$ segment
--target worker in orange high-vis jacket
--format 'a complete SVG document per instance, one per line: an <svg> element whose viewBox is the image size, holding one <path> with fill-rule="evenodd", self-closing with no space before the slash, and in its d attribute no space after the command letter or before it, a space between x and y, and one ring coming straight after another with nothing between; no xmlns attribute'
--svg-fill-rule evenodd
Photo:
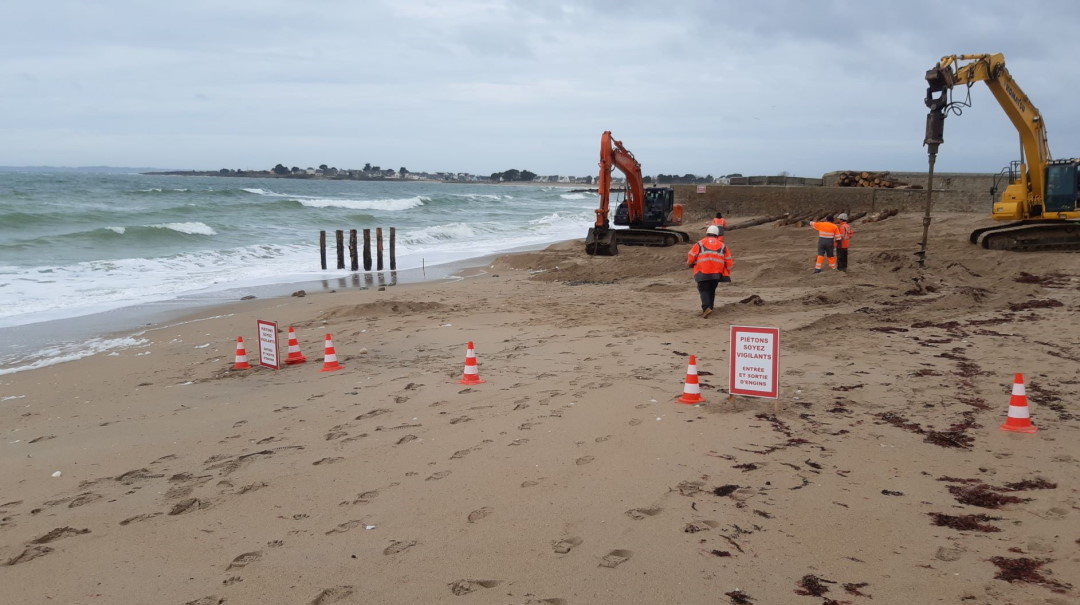
<svg viewBox="0 0 1080 605"><path fill-rule="evenodd" d="M840 213L836 217L840 234L836 241L836 249L837 263L836 268L840 271L846 272L848 265L848 250L853 233L853 229L848 222L848 215L845 213Z"/></svg>
<svg viewBox="0 0 1080 605"><path fill-rule="evenodd" d="M688 254L687 263L694 271L694 277L701 301L701 317L706 318L712 315L716 288L720 282L731 282L730 273L734 261L730 251L721 239L722 229L714 224L707 228L706 237L694 244Z"/></svg>
<svg viewBox="0 0 1080 605"><path fill-rule="evenodd" d="M826 257L829 263L830 268L837 269L837 262L834 251L836 239L840 236L840 229L833 221L833 216L830 215L823 221L809 223L818 233L818 238L817 254L814 273L820 273Z"/></svg>
<svg viewBox="0 0 1080 605"><path fill-rule="evenodd" d="M726 219L724 219L721 212L716 212L715 217L711 220L711 225L717 226L721 228L721 230L726 229L727 225Z"/></svg>

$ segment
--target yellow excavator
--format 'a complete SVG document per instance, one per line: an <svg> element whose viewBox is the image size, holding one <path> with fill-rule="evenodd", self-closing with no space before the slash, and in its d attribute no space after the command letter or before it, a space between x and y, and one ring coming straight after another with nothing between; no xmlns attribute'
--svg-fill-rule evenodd
<svg viewBox="0 0 1080 605"><path fill-rule="evenodd" d="M932 162L943 139L944 118L950 113L959 114L959 107L970 106L970 89L977 82L984 82L1018 131L1021 145L1021 157L1007 168L1008 183L999 201L992 202L992 219L1009 223L974 230L970 235L970 242L988 249L1020 251L1051 250L1080 250L1080 159L1052 160L1043 118L1006 69L1004 54L945 55L925 76L928 85L925 102L929 110L924 141ZM966 86L967 96L964 101L955 101L951 98L954 87Z"/></svg>

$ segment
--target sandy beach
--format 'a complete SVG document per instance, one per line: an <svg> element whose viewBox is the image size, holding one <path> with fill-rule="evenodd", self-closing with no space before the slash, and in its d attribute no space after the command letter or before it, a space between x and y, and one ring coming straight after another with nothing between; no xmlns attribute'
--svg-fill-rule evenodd
<svg viewBox="0 0 1080 605"><path fill-rule="evenodd" d="M503 257L444 281L240 301L146 328L146 346L0 377L0 578L4 603L216 604L465 603L574 605L600 603L867 604L1063 605L1080 602L1080 265L1077 254L988 252L966 243L967 232L991 221L981 214L940 214L934 219L926 270L914 265L923 217L904 213L882 222L856 222L850 272L811 274L816 233L808 227L763 225L727 231L735 260L732 283L718 289L716 313L704 320L685 259L688 248L621 247L616 257L588 257L580 240ZM780 398L727 397L730 325L780 329ZM306 364L234 371L236 338L245 337L249 359L257 361L256 320L277 321L284 359L287 327L294 326ZM1023 374L1035 434L1003 431L1017 373ZM696 357L704 404L681 405L690 354ZM471 340L482 385L460 385ZM343 369L322 373L327 333Z"/></svg>

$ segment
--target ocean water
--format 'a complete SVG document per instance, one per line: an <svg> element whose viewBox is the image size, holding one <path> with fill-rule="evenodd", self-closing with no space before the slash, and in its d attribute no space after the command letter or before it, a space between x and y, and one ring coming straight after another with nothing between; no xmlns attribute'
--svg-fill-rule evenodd
<svg viewBox="0 0 1080 605"><path fill-rule="evenodd" d="M389 270L389 228L396 228L397 271L435 267L508 251L540 248L553 242L583 238L595 217L597 194L549 186L273 179L125 174L0 172L0 375L132 344L132 338L106 339L82 329L79 338L65 343L62 330L48 330L46 324L82 325L102 313L185 299L234 299L238 289L356 276L351 270L337 270L334 231L356 229L362 246L362 229L383 228L384 272ZM320 269L319 230L327 231L327 270ZM36 334L39 342L25 342L27 333Z"/></svg>

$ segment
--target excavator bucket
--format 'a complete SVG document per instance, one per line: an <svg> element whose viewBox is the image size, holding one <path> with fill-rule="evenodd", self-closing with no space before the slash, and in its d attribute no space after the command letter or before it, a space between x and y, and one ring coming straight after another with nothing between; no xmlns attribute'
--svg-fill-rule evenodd
<svg viewBox="0 0 1080 605"><path fill-rule="evenodd" d="M610 229L603 229L594 227L589 229L586 239L586 253L591 256L614 256L618 254L618 248L615 231Z"/></svg>

